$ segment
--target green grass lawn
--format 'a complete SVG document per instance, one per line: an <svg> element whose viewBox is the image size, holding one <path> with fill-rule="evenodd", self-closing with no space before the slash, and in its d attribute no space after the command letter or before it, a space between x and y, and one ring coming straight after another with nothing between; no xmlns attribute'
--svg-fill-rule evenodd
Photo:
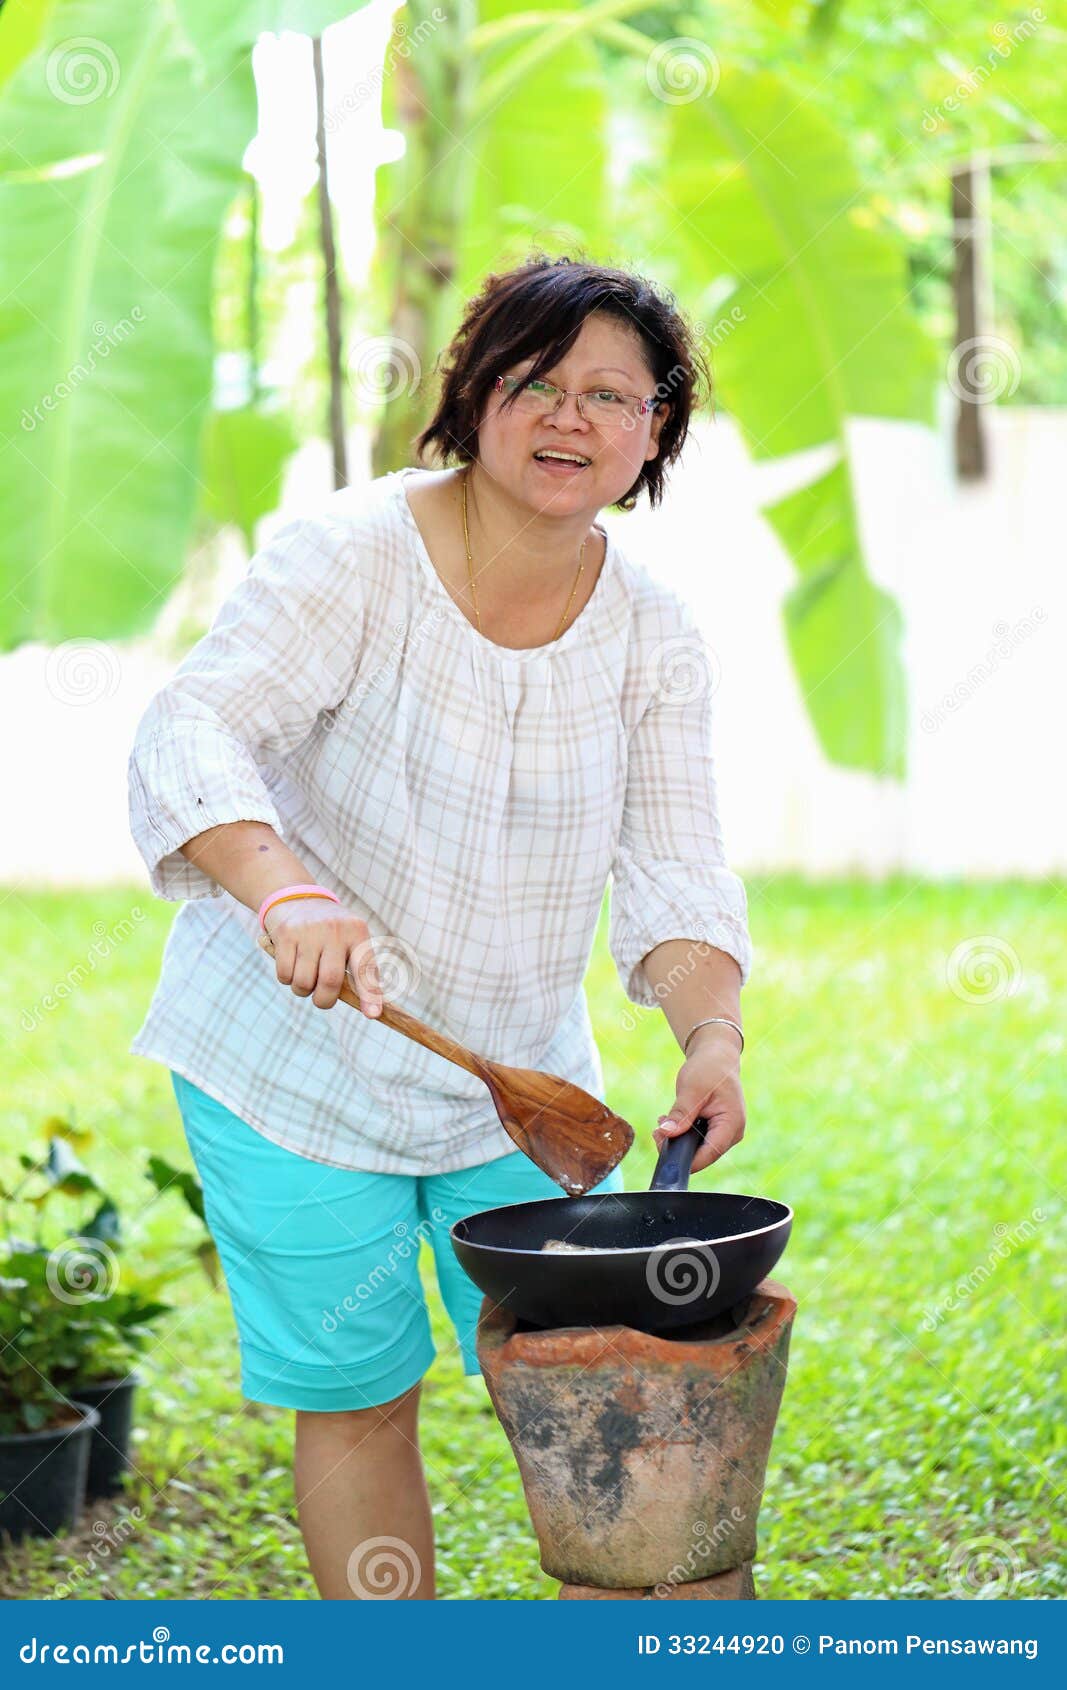
<svg viewBox="0 0 1067 1690"><path fill-rule="evenodd" d="M697 1185L775 1196L796 1208L793 1237L776 1273L798 1299L789 1371L761 1511L757 1588L765 1598L948 1597L975 1593L1049 1598L1067 1596L1063 1495L1065 1450L1062 1228L1067 1170L1067 1077L1062 1006L1067 999L1067 904L1058 885L805 884L779 878L748 883L757 961L745 996L747 1137ZM183 1276L145 1366L132 1482L118 1506L96 1505L68 1539L26 1542L0 1560L0 1596L48 1596L72 1578L81 1597L314 1597L292 1506L290 1412L242 1401L230 1304L195 1268ZM48 1115L71 1111L97 1134L94 1170L136 1218L128 1252L140 1262L178 1254L196 1229L175 1198L155 1198L139 1171L149 1149L191 1167L166 1070L126 1052L153 987L172 908L137 890L0 894L6 1075L1 1158L9 1165ZM464 1380L431 1278L431 1313L442 1353L423 1386L422 1443L435 1510L443 1597L554 1598L558 1585L540 1571L517 1470L480 1380ZM678 1050L659 1011L633 1010L620 990L601 924L587 985L612 1105L638 1129L626 1184L647 1187L655 1155L649 1128L671 1103ZM27 1032L23 1018L137 904L144 916L83 983ZM995 942L992 969L959 952L970 941Z"/></svg>

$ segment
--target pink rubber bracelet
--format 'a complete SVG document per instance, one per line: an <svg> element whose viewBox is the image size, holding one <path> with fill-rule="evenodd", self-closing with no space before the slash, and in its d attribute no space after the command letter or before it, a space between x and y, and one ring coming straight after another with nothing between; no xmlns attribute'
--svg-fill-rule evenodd
<svg viewBox="0 0 1067 1690"><path fill-rule="evenodd" d="M329 889L318 885L304 884L296 884L281 889L269 895L260 906L258 918L261 929L265 932L265 915L275 904L292 898L316 896L328 899L336 903L340 903L339 897Z"/></svg>

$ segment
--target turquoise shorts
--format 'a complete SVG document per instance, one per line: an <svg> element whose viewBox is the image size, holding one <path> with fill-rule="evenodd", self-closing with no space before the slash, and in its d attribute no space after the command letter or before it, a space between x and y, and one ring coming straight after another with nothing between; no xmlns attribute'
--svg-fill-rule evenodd
<svg viewBox="0 0 1067 1690"><path fill-rule="evenodd" d="M239 1336L242 1393L251 1400L301 1410L342 1411L386 1403L421 1379L436 1355L418 1261L425 1244L432 1250L440 1294L453 1327L465 1375L479 1374L474 1338L483 1295L461 1269L448 1236L453 1223L467 1214L501 1205L563 1195L557 1185L520 1151L450 1173L411 1176L338 1168L306 1158L271 1141L180 1074L170 1071L184 1129L203 1189L206 1221L218 1248ZM620 1167L595 1190L624 1190Z"/></svg>

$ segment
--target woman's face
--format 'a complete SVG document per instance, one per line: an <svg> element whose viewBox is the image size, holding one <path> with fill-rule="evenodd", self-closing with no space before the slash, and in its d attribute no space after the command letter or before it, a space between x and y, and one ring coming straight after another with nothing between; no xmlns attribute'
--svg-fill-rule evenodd
<svg viewBox="0 0 1067 1690"><path fill-rule="evenodd" d="M503 392L491 393L478 433L479 466L532 513L561 516L591 514L617 501L633 486L644 462L658 455L658 437L669 412L665 403L624 425L586 420L579 414L574 394L602 386L638 398L653 396L656 384L639 335L611 316L594 312L587 318L566 357L540 377L570 391L556 412L544 415L524 411L520 402L502 410ZM574 453L586 460L585 468L540 461L537 455L547 450ZM531 356L503 373L521 377L530 371L535 361Z"/></svg>

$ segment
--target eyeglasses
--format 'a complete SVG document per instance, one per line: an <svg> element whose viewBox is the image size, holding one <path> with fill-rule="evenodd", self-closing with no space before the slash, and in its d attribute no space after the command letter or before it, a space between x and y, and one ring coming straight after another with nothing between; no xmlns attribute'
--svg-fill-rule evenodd
<svg viewBox="0 0 1067 1690"><path fill-rule="evenodd" d="M574 394L581 417L602 426L631 427L657 405L656 395L646 398L620 393L610 388L602 387ZM497 376L493 390L510 395L517 394L514 407L532 415L548 415L559 409L569 392L549 382L538 379L524 383L524 379L511 376Z"/></svg>

